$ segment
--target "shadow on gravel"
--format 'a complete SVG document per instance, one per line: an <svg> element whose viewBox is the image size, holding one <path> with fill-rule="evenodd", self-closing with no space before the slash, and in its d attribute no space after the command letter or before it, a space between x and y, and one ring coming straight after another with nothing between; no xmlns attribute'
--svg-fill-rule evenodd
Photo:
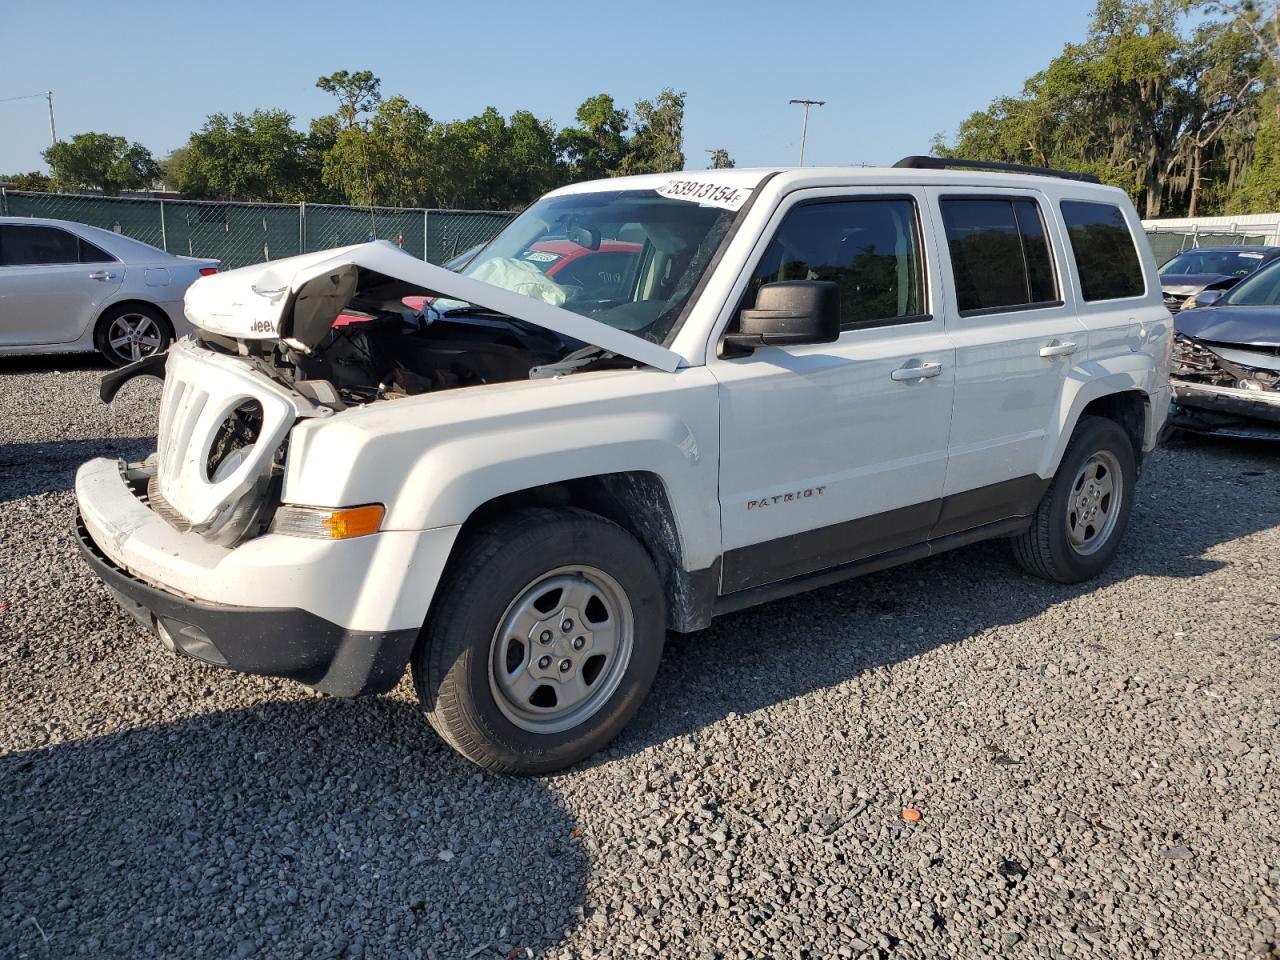
<svg viewBox="0 0 1280 960"><path fill-rule="evenodd" d="M32 443L0 443L0 503L25 497L73 489L76 469L85 461L97 457L121 458L126 460L143 459L156 447L154 437L107 437L103 438Z"/></svg>
<svg viewBox="0 0 1280 960"><path fill-rule="evenodd" d="M1218 545L1280 525L1280 444L1190 439L1162 455L1157 483L1149 476L1140 482L1127 536L1116 561L1099 580L1074 586L1050 584L1021 572L1004 541L993 541L719 618L705 632L683 636L669 633L662 666L649 699L626 731L603 756L586 762L589 766L655 746L714 724L730 712L749 713L970 638L986 630L1029 620L1052 606L1133 577L1192 578L1221 569L1223 564L1204 555Z"/></svg>
<svg viewBox="0 0 1280 960"><path fill-rule="evenodd" d="M383 697L352 701L311 699L223 713L8 756L0 761L0 957L186 957L191 958L373 956L461 958L488 944L484 957L559 940L579 920L587 873L586 857L570 833L574 823L543 782L486 776L444 748L412 705Z"/></svg>

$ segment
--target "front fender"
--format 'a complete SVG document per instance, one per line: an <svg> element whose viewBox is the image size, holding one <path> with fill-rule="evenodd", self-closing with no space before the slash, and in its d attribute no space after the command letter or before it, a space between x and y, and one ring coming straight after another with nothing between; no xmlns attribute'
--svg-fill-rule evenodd
<svg viewBox="0 0 1280 960"><path fill-rule="evenodd" d="M338 415L322 426L302 423L291 438L283 498L289 502L335 506L380 502L388 507L383 529L420 530L463 524L480 505L501 496L548 484L590 476L635 471L657 474L667 491L685 564L692 570L709 566L719 553L720 521L717 496L718 438L715 379L704 368L685 368L674 374L651 371L621 371L465 389L432 397L389 401Z"/></svg>

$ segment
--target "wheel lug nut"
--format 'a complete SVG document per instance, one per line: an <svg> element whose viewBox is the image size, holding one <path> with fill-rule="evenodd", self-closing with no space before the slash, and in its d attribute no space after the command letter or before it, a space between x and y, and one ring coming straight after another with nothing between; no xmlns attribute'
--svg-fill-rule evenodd
<svg viewBox="0 0 1280 960"><path fill-rule="evenodd" d="M572 645L575 650L581 650L585 645L585 637L580 636L575 638Z"/></svg>
<svg viewBox="0 0 1280 960"><path fill-rule="evenodd" d="M549 667L551 663L551 656L544 656L539 659L538 664L539 668L545 669Z"/></svg>
<svg viewBox="0 0 1280 960"><path fill-rule="evenodd" d="M572 668L572 660L565 658L559 662L559 669L561 673L566 673Z"/></svg>
<svg viewBox="0 0 1280 960"><path fill-rule="evenodd" d="M574 625L573 621L570 619L565 619L561 624L561 628L564 632L568 632L572 630Z"/></svg>
<svg viewBox="0 0 1280 960"><path fill-rule="evenodd" d="M539 637L539 641L544 644L551 643L553 636L552 632L548 630L543 630Z"/></svg>

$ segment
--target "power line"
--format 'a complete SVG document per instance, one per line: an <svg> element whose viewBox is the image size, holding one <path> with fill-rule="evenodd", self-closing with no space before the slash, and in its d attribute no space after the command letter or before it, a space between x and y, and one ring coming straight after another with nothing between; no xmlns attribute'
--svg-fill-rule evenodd
<svg viewBox="0 0 1280 960"><path fill-rule="evenodd" d="M23 95L0 98L0 103L39 98L47 100L51 140L52 144L57 144L56 127L53 100L53 95L51 91L28 95Z"/></svg>

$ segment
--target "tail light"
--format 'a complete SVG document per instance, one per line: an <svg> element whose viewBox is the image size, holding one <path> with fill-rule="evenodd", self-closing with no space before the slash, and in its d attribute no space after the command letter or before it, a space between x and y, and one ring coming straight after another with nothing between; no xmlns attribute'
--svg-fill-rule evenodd
<svg viewBox="0 0 1280 960"><path fill-rule="evenodd" d="M202 267L198 269L201 276L210 276L216 274L218 271L218 267Z"/></svg>

